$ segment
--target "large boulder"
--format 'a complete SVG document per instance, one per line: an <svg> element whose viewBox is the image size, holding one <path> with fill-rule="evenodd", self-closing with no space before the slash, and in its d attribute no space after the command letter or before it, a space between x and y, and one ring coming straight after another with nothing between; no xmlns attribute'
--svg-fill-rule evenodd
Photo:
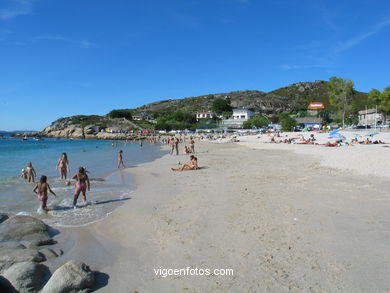
<svg viewBox="0 0 390 293"><path fill-rule="evenodd" d="M84 263L72 260L57 269L41 291L41 293L54 293L52 292L61 293L86 293L91 291L95 284L94 274L86 264Z"/></svg>
<svg viewBox="0 0 390 293"><path fill-rule="evenodd" d="M19 215L10 218L3 222L0 226L0 242L7 241L20 241L26 243L29 247L36 246L45 245L54 243L53 239L50 237L48 229L49 228L45 223L40 220L30 216L25 216Z"/></svg>
<svg viewBox="0 0 390 293"><path fill-rule="evenodd" d="M49 272L47 267L41 264L33 262L21 262L13 265L4 272L3 275L12 285L14 288L20 292L36 292L42 288L44 278L43 278L45 274Z"/></svg>
<svg viewBox="0 0 390 293"><path fill-rule="evenodd" d="M1 271L8 268L14 264L16 263L25 262L42 262L46 260L46 258L43 254L38 251L33 249L14 248L10 248L4 247L6 248L0 248L0 271Z"/></svg>

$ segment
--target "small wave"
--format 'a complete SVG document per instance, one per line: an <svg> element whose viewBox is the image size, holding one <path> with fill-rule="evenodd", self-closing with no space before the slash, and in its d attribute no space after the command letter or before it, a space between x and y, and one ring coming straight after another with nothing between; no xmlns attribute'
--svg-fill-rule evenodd
<svg viewBox="0 0 390 293"><path fill-rule="evenodd" d="M15 215L29 216L32 214L24 211L20 211L22 212L19 212Z"/></svg>

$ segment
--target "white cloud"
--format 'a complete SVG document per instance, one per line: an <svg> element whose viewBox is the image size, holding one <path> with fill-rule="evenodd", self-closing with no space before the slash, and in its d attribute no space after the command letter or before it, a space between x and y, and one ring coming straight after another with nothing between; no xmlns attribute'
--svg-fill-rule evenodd
<svg viewBox="0 0 390 293"><path fill-rule="evenodd" d="M35 41L62 41L69 42L72 41L68 38L61 35L41 35L34 38Z"/></svg>
<svg viewBox="0 0 390 293"><path fill-rule="evenodd" d="M95 48L97 47L95 43L90 42L89 40L84 39L79 42L79 43L82 48L86 48L87 49L91 48Z"/></svg>
<svg viewBox="0 0 390 293"><path fill-rule="evenodd" d="M340 53L344 51L348 50L356 46L373 35L377 34L378 33L384 28L389 25L390 25L390 18L388 18L376 24L371 30L356 36L339 44L336 48L334 52L336 53Z"/></svg>
<svg viewBox="0 0 390 293"><path fill-rule="evenodd" d="M72 46L84 48L85 49L96 48L97 46L96 44L86 39L79 40L75 40L62 35L48 34L44 35L40 35L33 38L34 43L35 42L46 41L63 42L67 43Z"/></svg>
<svg viewBox="0 0 390 293"><path fill-rule="evenodd" d="M320 68L331 68L334 66L331 64L318 64L306 65L288 64L283 64L285 65L281 65L280 68L287 71L288 70L296 70L303 69Z"/></svg>
<svg viewBox="0 0 390 293"><path fill-rule="evenodd" d="M36 0L6 0L9 5L7 7L3 8L0 9L0 20L8 20L18 16L27 15L32 13L33 4Z"/></svg>

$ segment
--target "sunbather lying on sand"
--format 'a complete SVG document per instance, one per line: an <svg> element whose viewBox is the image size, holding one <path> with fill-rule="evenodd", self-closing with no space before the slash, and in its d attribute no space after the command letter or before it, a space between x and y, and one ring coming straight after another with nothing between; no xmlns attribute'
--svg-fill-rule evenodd
<svg viewBox="0 0 390 293"><path fill-rule="evenodd" d="M336 147L340 146L339 143L340 142L328 142L324 144L324 146L329 147Z"/></svg>
<svg viewBox="0 0 390 293"><path fill-rule="evenodd" d="M178 168L171 168L172 171L179 171L190 170L194 170L198 169L197 158L193 155L191 155L190 158L190 163L185 164L182 166Z"/></svg>

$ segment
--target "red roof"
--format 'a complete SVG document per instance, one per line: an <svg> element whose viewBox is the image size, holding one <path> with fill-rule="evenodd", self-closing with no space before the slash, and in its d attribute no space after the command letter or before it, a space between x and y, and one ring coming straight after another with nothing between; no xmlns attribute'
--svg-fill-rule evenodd
<svg viewBox="0 0 390 293"><path fill-rule="evenodd" d="M309 110L314 110L323 109L325 108L322 102L311 102L308 107Z"/></svg>

